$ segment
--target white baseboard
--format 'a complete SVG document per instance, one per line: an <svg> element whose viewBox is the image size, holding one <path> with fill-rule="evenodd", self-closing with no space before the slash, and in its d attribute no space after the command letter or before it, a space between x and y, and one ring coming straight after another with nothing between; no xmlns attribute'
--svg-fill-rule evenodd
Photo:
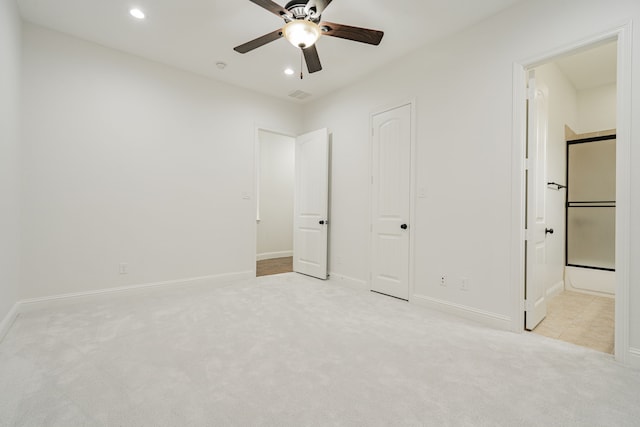
<svg viewBox="0 0 640 427"><path fill-rule="evenodd" d="M561 280L546 290L546 298L550 298L560 293L564 290L564 280Z"/></svg>
<svg viewBox="0 0 640 427"><path fill-rule="evenodd" d="M410 298L410 302L420 306L452 314L501 330L512 330L511 317L489 312L462 305L421 295L414 295Z"/></svg>
<svg viewBox="0 0 640 427"><path fill-rule="evenodd" d="M293 252L292 250L290 251L270 252L258 254L256 256L256 260L259 261L270 259L280 258L287 257L291 257L293 256Z"/></svg>
<svg viewBox="0 0 640 427"><path fill-rule="evenodd" d="M1 342L13 324L15 320L19 313L20 302L16 302L5 316L0 323L0 342Z"/></svg>
<svg viewBox="0 0 640 427"><path fill-rule="evenodd" d="M55 295L46 297L30 299L20 301L16 304L18 313L24 313L39 310L53 308L70 304L75 303L89 302L110 297L116 294L125 293L133 293L161 287L204 285L209 286L220 286L234 281L255 278L255 271L241 272L189 278L158 282L103 289L92 291Z"/></svg>
<svg viewBox="0 0 640 427"><path fill-rule="evenodd" d="M629 348L629 365L633 368L640 369L640 348Z"/></svg>
<svg viewBox="0 0 640 427"><path fill-rule="evenodd" d="M365 291L369 289L368 285L366 281L349 277L341 274L329 272L329 280L333 283L335 283L341 286L346 286L353 289Z"/></svg>

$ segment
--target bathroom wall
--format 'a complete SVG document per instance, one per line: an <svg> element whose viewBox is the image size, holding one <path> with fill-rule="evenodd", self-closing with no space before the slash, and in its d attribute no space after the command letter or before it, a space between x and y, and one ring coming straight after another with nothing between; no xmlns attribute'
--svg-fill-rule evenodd
<svg viewBox="0 0 640 427"><path fill-rule="evenodd" d="M545 182L554 182L566 185L566 156L565 125L575 128L579 122L578 107L578 94L573 85L554 63L548 63L535 69L536 73L536 80L548 88L548 113L547 166L547 177ZM565 212L566 190L557 190L547 187L546 192L546 210L547 226L554 229L554 234L547 235L546 246L547 265L546 280L546 286L547 296L551 296L563 290L564 286L565 246Z"/></svg>
<svg viewBox="0 0 640 427"><path fill-rule="evenodd" d="M616 93L617 89L616 84L611 84L588 89L577 91L578 111L578 123L574 131L581 134L584 133L598 132L616 128L617 100Z"/></svg>

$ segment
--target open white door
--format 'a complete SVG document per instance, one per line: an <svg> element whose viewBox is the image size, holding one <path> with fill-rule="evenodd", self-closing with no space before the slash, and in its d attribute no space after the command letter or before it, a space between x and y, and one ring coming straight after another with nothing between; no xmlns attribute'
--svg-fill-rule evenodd
<svg viewBox="0 0 640 427"><path fill-rule="evenodd" d="M532 69L529 74L528 89L528 118L527 141L527 207L526 256L525 301L525 328L532 331L545 317L547 312L546 291L546 236L547 232L545 215L547 126L547 97L546 88L536 84L535 73Z"/></svg>
<svg viewBox="0 0 640 427"><path fill-rule="evenodd" d="M371 290L398 298L408 300L409 296L410 231L411 179L411 105L406 105L377 114L372 117L373 134L372 143L372 239Z"/></svg>
<svg viewBox="0 0 640 427"><path fill-rule="evenodd" d="M293 246L293 271L322 279L327 279L328 193L329 146L327 128L302 135L296 138L295 159L294 239Z"/></svg>

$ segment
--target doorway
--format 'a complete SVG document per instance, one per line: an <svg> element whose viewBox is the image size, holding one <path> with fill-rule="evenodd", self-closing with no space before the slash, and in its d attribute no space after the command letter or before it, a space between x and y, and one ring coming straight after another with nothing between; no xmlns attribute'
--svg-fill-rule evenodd
<svg viewBox="0 0 640 427"><path fill-rule="evenodd" d="M293 223L295 168L295 138L287 135L259 129L257 139L257 211L256 276L279 274L293 271Z"/></svg>
<svg viewBox="0 0 640 427"><path fill-rule="evenodd" d="M616 156L618 152L614 141L619 121L617 115L619 89L617 79L618 39L610 39L546 61L539 61L528 69L529 79L527 141L525 149L528 166L525 171L526 193L526 238L524 260L524 328L538 334L614 354L615 334L616 262L615 257L616 239L621 233L620 225L616 225Z"/></svg>
<svg viewBox="0 0 640 427"><path fill-rule="evenodd" d="M256 173L256 276L295 272L325 280L328 276L329 178L330 169L329 164L330 143L328 130L324 128L295 137L263 129L256 129L255 169Z"/></svg>

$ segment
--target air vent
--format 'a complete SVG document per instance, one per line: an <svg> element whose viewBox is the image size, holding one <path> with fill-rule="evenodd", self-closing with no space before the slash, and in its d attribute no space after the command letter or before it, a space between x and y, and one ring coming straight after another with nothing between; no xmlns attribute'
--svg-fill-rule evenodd
<svg viewBox="0 0 640 427"><path fill-rule="evenodd" d="M311 94L303 91L301 90L296 90L292 92L287 96L302 100L307 98L311 96Z"/></svg>

